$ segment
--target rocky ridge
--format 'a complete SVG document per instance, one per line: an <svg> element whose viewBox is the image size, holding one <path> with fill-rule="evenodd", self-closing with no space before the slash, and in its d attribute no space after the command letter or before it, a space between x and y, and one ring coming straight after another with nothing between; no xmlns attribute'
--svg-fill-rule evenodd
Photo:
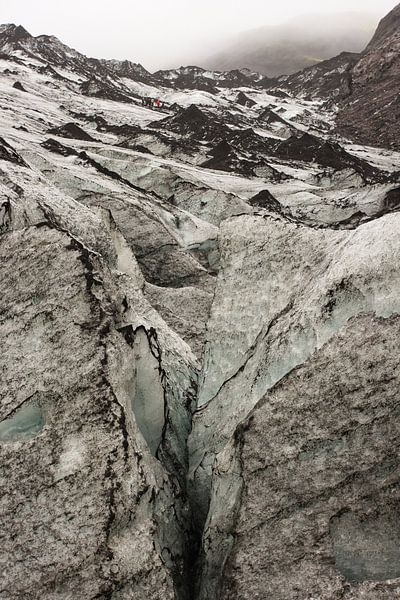
<svg viewBox="0 0 400 600"><path fill-rule="evenodd" d="M339 113L338 126L341 133L364 144L370 144L389 147L395 149L399 149L398 132L399 112L398 91L400 72L399 56L400 40L399 28L400 24L400 7L398 4L381 22L375 35L358 62L354 67L352 74L352 87L351 94Z"/></svg>

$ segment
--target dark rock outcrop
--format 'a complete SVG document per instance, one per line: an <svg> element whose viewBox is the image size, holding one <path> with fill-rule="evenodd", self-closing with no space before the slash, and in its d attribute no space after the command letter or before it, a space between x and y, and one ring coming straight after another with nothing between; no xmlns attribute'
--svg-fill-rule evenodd
<svg viewBox="0 0 400 600"><path fill-rule="evenodd" d="M27 92L21 83L22 82L17 81L13 84L13 88L23 92Z"/></svg>
<svg viewBox="0 0 400 600"><path fill-rule="evenodd" d="M81 84L81 93L85 95L112 100L116 102L120 102L129 103L133 101L132 96L128 93L119 89L115 86L107 83L98 78L91 78L90 80L86 81Z"/></svg>
<svg viewBox="0 0 400 600"><path fill-rule="evenodd" d="M75 123L67 123L59 127L53 128L48 131L48 133L62 137L79 140L86 141L95 141L93 137L85 131L78 125Z"/></svg>
<svg viewBox="0 0 400 600"><path fill-rule="evenodd" d="M227 130L226 126L220 121L197 106L193 104L186 108L181 108L177 114L160 121L153 122L150 126L156 129L163 129L177 133L183 136L190 136L195 140L203 140L212 141L222 137Z"/></svg>
<svg viewBox="0 0 400 600"><path fill-rule="evenodd" d="M105 66L105 68L115 76L121 78L125 78L151 85L157 83L157 80L141 64L132 62L127 60L122 61L112 60L100 60L101 64Z"/></svg>
<svg viewBox="0 0 400 600"><path fill-rule="evenodd" d="M337 119L337 126L340 133L349 138L363 144L377 145L396 149L400 148L400 132L399 128L400 116L400 106L398 93L400 82L400 5L397 5L381 22L375 35L366 49L358 63L354 67L352 73L352 92L348 99L343 103Z"/></svg>
<svg viewBox="0 0 400 600"><path fill-rule="evenodd" d="M7 141L0 137L0 159L5 160L20 166L28 166L24 159L20 155Z"/></svg>
<svg viewBox="0 0 400 600"><path fill-rule="evenodd" d="M323 140L307 133L300 135L293 135L289 139L279 143L274 150L277 156L301 161L318 163L324 167L328 167L338 171L345 169L352 169L358 174L367 182L384 182L390 180L390 176L386 173L372 166L367 162L357 157L350 154L342 148L339 144L332 142Z"/></svg>
<svg viewBox="0 0 400 600"><path fill-rule="evenodd" d="M266 189L261 191L251 198L249 199L249 203L251 206L258 207L264 209L270 210L279 214L282 213L282 206L276 198Z"/></svg>
<svg viewBox="0 0 400 600"><path fill-rule="evenodd" d="M269 107L267 107L263 109L259 115L257 120L264 123L270 124L277 123L282 125L289 126L289 123Z"/></svg>
<svg viewBox="0 0 400 600"><path fill-rule="evenodd" d="M285 77L279 78L276 84L294 95L299 95L310 99L317 98L321 98L333 101L340 100L349 96L352 90L352 70L360 58L361 54L355 53L344 52L339 55L331 59L326 60L305 69L295 74Z"/></svg>
<svg viewBox="0 0 400 600"><path fill-rule="evenodd" d="M254 174L254 163L243 158L240 158L234 148L225 140L222 140L211 152L211 158L204 162L201 166L206 168L231 172L236 172L244 174L248 176Z"/></svg>
<svg viewBox="0 0 400 600"><path fill-rule="evenodd" d="M240 91L237 97L236 98L236 103L242 105L242 106L250 108L256 105L257 103L246 95L244 92Z"/></svg>

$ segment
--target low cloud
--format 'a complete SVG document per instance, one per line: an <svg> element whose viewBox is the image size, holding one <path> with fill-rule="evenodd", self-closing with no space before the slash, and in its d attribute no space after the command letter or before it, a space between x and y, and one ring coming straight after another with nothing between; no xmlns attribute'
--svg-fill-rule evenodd
<svg viewBox="0 0 400 600"><path fill-rule="evenodd" d="M201 0L196 3L189 3L185 0L153 0L149 2L133 2L129 0L57 0L11 0L0 0L2 22L12 22L23 25L33 34L53 34L69 45L89 55L97 57L127 59L143 63L146 67L152 69L190 63L200 57L208 57L225 47L229 39L240 32L262 26L276 25L300 15L315 12L315 0L284 0L274 3L263 0L217 0ZM326 0L318 5L318 11L326 13L337 13L352 10L374 13L376 22L396 4L390 0Z"/></svg>

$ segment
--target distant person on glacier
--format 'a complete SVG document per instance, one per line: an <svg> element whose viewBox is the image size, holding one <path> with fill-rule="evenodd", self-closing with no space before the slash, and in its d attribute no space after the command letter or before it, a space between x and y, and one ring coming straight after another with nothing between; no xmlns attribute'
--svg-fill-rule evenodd
<svg viewBox="0 0 400 600"><path fill-rule="evenodd" d="M142 97L142 106L152 108L153 106L153 99L149 97Z"/></svg>

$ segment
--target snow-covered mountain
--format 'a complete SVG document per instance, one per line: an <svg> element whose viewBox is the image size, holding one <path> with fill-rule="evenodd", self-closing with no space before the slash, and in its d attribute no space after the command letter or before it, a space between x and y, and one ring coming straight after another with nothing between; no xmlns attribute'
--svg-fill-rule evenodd
<svg viewBox="0 0 400 600"><path fill-rule="evenodd" d="M90 59L50 36L32 37L22 26L0 26L0 396L1 600L224 600L243 599L394 600L400 583L398 503L400 499L398 414L400 306L400 155L392 146L398 123L386 137L371 120L370 145L359 144L369 125L360 109L357 136L343 126L358 97L377 89L378 64L388 65L385 88L392 95L398 56L395 21L390 16L362 55L346 53L293 75L271 79L248 70L213 71L191 66L152 74L134 62ZM379 117L385 96L377 94L375 112ZM149 106L148 98L161 100L161 107Z"/></svg>

